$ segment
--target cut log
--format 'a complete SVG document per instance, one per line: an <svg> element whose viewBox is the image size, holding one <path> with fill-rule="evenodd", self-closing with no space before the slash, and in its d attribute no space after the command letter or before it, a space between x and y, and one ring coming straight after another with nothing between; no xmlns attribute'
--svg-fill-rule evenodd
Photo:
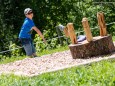
<svg viewBox="0 0 115 86"><path fill-rule="evenodd" d="M110 53L114 51L115 51L115 48L112 40L112 36L110 35L106 36L101 37L103 36L101 36L93 37L93 41L89 42L86 40L82 42L80 42L77 44L70 44L69 46L73 59L80 58L87 58L100 55L105 55Z"/></svg>

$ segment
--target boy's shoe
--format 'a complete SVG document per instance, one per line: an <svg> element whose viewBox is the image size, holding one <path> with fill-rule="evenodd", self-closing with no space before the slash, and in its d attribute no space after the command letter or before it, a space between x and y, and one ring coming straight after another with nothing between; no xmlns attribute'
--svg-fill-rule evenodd
<svg viewBox="0 0 115 86"><path fill-rule="evenodd" d="M33 58L35 56L28 56L28 58Z"/></svg>
<svg viewBox="0 0 115 86"><path fill-rule="evenodd" d="M33 57L39 57L37 55L33 55Z"/></svg>

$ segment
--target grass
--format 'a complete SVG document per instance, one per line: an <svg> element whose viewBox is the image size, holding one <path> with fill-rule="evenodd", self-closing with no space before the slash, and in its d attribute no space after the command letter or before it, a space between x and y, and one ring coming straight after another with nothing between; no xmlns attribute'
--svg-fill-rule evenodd
<svg viewBox="0 0 115 86"><path fill-rule="evenodd" d="M69 48L66 44L66 46L63 46L55 49L47 50L42 51L44 52L39 52L38 55L40 56L48 54L50 54L63 51L68 50L69 50Z"/></svg>
<svg viewBox="0 0 115 86"><path fill-rule="evenodd" d="M93 63L89 65L85 65L77 67L74 67L58 71L49 73L47 73L34 77L30 77L16 76L12 74L10 75L1 75L0 78L0 86L115 86L115 60L110 60L112 61L102 61L97 63Z"/></svg>
<svg viewBox="0 0 115 86"><path fill-rule="evenodd" d="M112 40L115 41L115 36L112 36Z"/></svg>
<svg viewBox="0 0 115 86"><path fill-rule="evenodd" d="M5 64L11 62L13 62L17 60L21 60L27 57L24 55L22 56L16 56L8 57L4 57L1 59L0 60L0 64ZM45 50L42 52L36 53L40 56L48 54L52 54L52 53L64 51L69 49L68 46L63 46L60 48L53 49L49 51L50 50Z"/></svg>

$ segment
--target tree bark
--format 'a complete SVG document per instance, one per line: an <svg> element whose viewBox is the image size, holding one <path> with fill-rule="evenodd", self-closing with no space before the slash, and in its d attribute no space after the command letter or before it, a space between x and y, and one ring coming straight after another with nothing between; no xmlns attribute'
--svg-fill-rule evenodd
<svg viewBox="0 0 115 86"><path fill-rule="evenodd" d="M100 55L105 55L110 53L114 51L115 51L115 48L112 40L112 36L110 35L106 36L100 37L102 36L93 37L93 41L89 42L86 40L82 42L80 42L77 44L70 44L69 46L73 59L80 58L87 58Z"/></svg>

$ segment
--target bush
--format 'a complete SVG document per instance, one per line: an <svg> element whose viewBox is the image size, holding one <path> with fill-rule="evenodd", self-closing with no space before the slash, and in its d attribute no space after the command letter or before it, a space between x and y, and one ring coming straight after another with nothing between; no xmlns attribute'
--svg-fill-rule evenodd
<svg viewBox="0 0 115 86"><path fill-rule="evenodd" d="M44 43L40 37L36 34L34 40L37 53L38 52L40 52L44 50L48 50L61 47L61 43L60 45L58 38L53 38L54 37L56 36L56 33L53 34L52 38L51 38L48 37L48 34L51 32L44 30L44 34L43 32L44 37L48 39L46 44ZM62 40L63 42L63 46L67 45L67 43L64 37Z"/></svg>

